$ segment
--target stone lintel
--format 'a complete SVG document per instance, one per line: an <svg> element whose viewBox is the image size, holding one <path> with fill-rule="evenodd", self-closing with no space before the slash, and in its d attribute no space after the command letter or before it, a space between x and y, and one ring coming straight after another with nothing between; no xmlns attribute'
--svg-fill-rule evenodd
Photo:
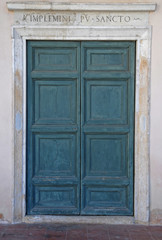
<svg viewBox="0 0 162 240"><path fill-rule="evenodd" d="M103 11L116 12L120 11L139 12L148 12L155 11L156 9L156 4L152 3L118 3L111 4L101 3L64 3L44 2L31 2L25 1L27 2L7 2L8 11L9 10L15 11L24 10L44 11L50 10L51 11L85 11L83 12L89 11L87 12L96 11Z"/></svg>

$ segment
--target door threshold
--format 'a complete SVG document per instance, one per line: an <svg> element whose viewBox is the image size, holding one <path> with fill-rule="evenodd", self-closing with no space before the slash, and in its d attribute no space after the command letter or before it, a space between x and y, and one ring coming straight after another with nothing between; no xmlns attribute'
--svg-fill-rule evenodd
<svg viewBox="0 0 162 240"><path fill-rule="evenodd" d="M37 215L33 216L26 216L24 217L22 222L27 223L50 223L69 224L85 224L83 223L90 224L134 224L135 222L135 218L131 216L54 216L40 215Z"/></svg>

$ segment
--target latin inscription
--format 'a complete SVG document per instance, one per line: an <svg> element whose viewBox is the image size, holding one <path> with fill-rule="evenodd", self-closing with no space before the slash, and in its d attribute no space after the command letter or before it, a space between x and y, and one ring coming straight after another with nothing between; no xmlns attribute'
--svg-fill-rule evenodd
<svg viewBox="0 0 162 240"><path fill-rule="evenodd" d="M131 18L130 16L115 16L111 15L105 16L100 15L102 16L96 16L96 17L91 19L90 16L84 15L82 15L81 18L81 22L86 21L86 22L93 21L103 23L108 22L106 23L116 22L120 23L121 22L130 22Z"/></svg>
<svg viewBox="0 0 162 240"><path fill-rule="evenodd" d="M35 22L40 23L45 22L49 23L56 22L67 22L67 23L72 21L72 19L70 15L69 16L65 15L60 15L48 14L42 15L44 14L24 14L22 20L26 22Z"/></svg>
<svg viewBox="0 0 162 240"><path fill-rule="evenodd" d="M34 24L52 24L73 25L118 25L123 24L121 25L139 24L143 21L142 16L141 14L139 17L139 13L137 16L135 13L131 14L127 13L99 13L100 14L95 13L91 13L87 14L77 12L69 13L57 12L55 13L23 13L17 22L17 23Z"/></svg>

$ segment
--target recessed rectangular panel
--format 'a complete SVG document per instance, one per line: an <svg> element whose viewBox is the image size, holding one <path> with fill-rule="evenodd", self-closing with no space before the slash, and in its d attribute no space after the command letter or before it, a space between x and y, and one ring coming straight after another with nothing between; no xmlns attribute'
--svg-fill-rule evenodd
<svg viewBox="0 0 162 240"><path fill-rule="evenodd" d="M129 190L128 186L106 186L95 185L97 186L91 185L87 185L83 187L84 204L82 210L82 214L86 214L93 215L97 214L98 215L124 215L126 214L131 215L131 212L128 205Z"/></svg>
<svg viewBox="0 0 162 240"><path fill-rule="evenodd" d="M33 70L39 71L38 70L42 71L46 70L47 71L76 71L77 69L77 48L56 47L55 47L33 47L33 54L35 57L34 56Z"/></svg>
<svg viewBox="0 0 162 240"><path fill-rule="evenodd" d="M59 176L77 176L76 167L77 163L76 146L76 135L72 134L50 134L44 133L46 134L36 134L35 137L35 152L34 150L35 156L35 165L34 167L36 176L40 175L43 176L48 176L52 175Z"/></svg>
<svg viewBox="0 0 162 240"><path fill-rule="evenodd" d="M84 70L87 71L127 71L129 66L128 63L129 57L128 52L129 48L121 48L109 47L101 48L103 47L98 48L94 46L94 48L89 47L85 47L85 63Z"/></svg>
<svg viewBox="0 0 162 240"><path fill-rule="evenodd" d="M128 81L125 79L118 80L108 79L102 80L98 79L94 80L89 80L84 79L85 85L85 106L86 110L85 115L85 122L88 124L109 124L113 125L118 124L128 124L128 103L129 105L128 98Z"/></svg>
<svg viewBox="0 0 162 240"><path fill-rule="evenodd" d="M127 148L128 140L128 135L126 134L120 134L122 135L116 134L87 134L85 137L85 144L84 149L86 149L85 157L84 161L85 167L84 166L85 175L83 176L97 176L101 178L103 177L114 176L127 176L128 174L127 170L128 162L128 153L129 149Z"/></svg>
<svg viewBox="0 0 162 240"><path fill-rule="evenodd" d="M88 198L87 202L88 206L103 207L105 207L105 205L108 207L115 206L119 206L124 205L125 197L124 192L126 189L124 188L100 186L86 186L85 190L87 191L87 198Z"/></svg>
<svg viewBox="0 0 162 240"><path fill-rule="evenodd" d="M44 214L44 212L51 214L53 213L58 214L65 214L69 213L69 211L74 213L74 214L78 212L77 208L78 208L77 190L77 186L76 185L72 186L62 185L58 185L60 186L50 186L52 187L44 186L35 186L35 188L34 193L35 193L34 197L35 201L34 206L36 206L32 209L32 213L37 212L40 214Z"/></svg>
<svg viewBox="0 0 162 240"><path fill-rule="evenodd" d="M61 80L56 79L58 80L45 80L39 81L41 80L36 80L34 81L35 89L35 101L33 106L35 111L35 118L34 122L37 124L61 124L59 123L65 124L65 123L69 124L76 123L77 119L77 84L76 79L74 80L67 80L59 79Z"/></svg>

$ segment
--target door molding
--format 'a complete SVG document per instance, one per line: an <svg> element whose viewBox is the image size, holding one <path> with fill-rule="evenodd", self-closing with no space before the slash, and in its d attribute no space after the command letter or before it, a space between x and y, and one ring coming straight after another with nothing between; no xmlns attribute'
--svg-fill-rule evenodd
<svg viewBox="0 0 162 240"><path fill-rule="evenodd" d="M149 223L149 210L150 204L149 200L150 184L149 160L150 156L149 150L150 140L150 78L151 56L151 27L147 24L140 26L67 26L63 26L23 25L21 24L12 26L13 58L13 83L12 87L13 91L13 155L14 162L13 167L13 222L64 222L68 223L72 222L79 223L117 223L129 224L136 223ZM87 217L83 216L74 217L68 216L26 216L26 162L26 40L93 40L114 41L131 40L136 41L136 86L135 101L135 159L134 190L134 217L110 216Z"/></svg>

